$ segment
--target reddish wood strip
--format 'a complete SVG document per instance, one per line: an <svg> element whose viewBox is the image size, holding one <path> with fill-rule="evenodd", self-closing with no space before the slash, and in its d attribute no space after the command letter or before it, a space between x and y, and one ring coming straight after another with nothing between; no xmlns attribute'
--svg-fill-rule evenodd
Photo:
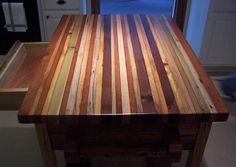
<svg viewBox="0 0 236 167"><path fill-rule="evenodd" d="M140 44L138 37L138 36L133 16L129 15L127 16L129 25L130 33L132 40L132 45L134 50L135 60L137 68L138 77L139 81L141 98L143 108L143 112L151 113L155 113L156 112L155 108L151 91L148 79L147 74L146 68L144 62Z"/></svg>
<svg viewBox="0 0 236 167"><path fill-rule="evenodd" d="M73 23L74 19L74 17L71 17L69 21L68 26L66 28L65 33L63 37L58 50L57 49L57 53L53 62L52 68L51 68L49 73L43 84L43 92L42 92L36 109L35 114L39 116L42 111L44 105L45 99L46 101L47 94L49 90L51 83L54 74L58 63L62 52L63 52L64 45L70 29Z"/></svg>
<svg viewBox="0 0 236 167"><path fill-rule="evenodd" d="M120 69L119 54L118 50L117 27L117 21L115 16L113 16L112 24L113 28L114 46L114 57L115 73L115 88L116 104L116 113L122 113L122 107L121 90L121 86Z"/></svg>
<svg viewBox="0 0 236 167"><path fill-rule="evenodd" d="M102 114L107 114L111 113L112 109L112 99L111 80L111 16L105 15L104 18L104 48L103 69L102 88L102 96L101 103L102 111L101 109Z"/></svg>
<svg viewBox="0 0 236 167"><path fill-rule="evenodd" d="M125 26L125 22L124 17L126 16L121 16L121 20L122 30L124 42L124 47L126 63L127 73L128 82L129 92L130 105L131 109L131 113L137 113L137 106L135 94L133 79L132 71L131 66L130 57L128 47L127 34Z"/></svg>
<svg viewBox="0 0 236 167"><path fill-rule="evenodd" d="M60 110L60 115L65 115L66 113L66 108L69 95L71 85L74 74L74 71L76 63L78 56L78 51L80 47L82 35L84 31L85 24L86 18L86 16L84 16L81 24L81 28L77 39L76 46L72 61L70 68L70 70L64 93L62 103Z"/></svg>
<svg viewBox="0 0 236 167"><path fill-rule="evenodd" d="M94 48L94 44L96 33L97 23L98 17L96 14L95 17L93 21L92 34L90 41L90 44L88 56L88 60L86 70L84 82L84 85L82 93L82 100L80 106L80 110L81 108L80 114L83 115L87 114L88 97L89 93L90 81L91 73L92 63Z"/></svg>
<svg viewBox="0 0 236 167"><path fill-rule="evenodd" d="M170 113L179 113L179 110L177 106L173 92L171 88L169 80L165 70L165 68L159 53L156 42L150 29L146 16L142 15L140 15L146 35L153 55L158 73L160 77L160 80L164 94L168 109Z"/></svg>

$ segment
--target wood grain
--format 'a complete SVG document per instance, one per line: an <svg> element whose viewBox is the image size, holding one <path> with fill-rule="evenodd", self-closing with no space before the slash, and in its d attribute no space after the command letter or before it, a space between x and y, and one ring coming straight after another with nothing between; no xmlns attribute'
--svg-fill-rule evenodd
<svg viewBox="0 0 236 167"><path fill-rule="evenodd" d="M113 118L120 120L121 116L125 119L131 117L139 119L144 118L153 118L163 121L194 121L209 120L207 121L225 120L228 114L218 94L198 61L174 23L167 16L149 15L88 15L86 16L67 16L63 17L40 65L32 85L29 90L19 113L19 120L22 122L33 122L36 117L47 121L57 118L81 119L89 120L93 119L106 118L106 120Z"/></svg>

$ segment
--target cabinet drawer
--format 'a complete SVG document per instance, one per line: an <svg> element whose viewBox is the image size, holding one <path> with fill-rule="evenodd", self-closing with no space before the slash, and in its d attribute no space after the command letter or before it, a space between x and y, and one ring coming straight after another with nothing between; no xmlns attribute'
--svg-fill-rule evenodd
<svg viewBox="0 0 236 167"><path fill-rule="evenodd" d="M44 0L44 3L45 9L53 10L57 9L55 10L60 9L64 10L73 9L78 9L82 11L83 7L83 0Z"/></svg>
<svg viewBox="0 0 236 167"><path fill-rule="evenodd" d="M10 50L4 58L0 63L0 110L14 110L19 108L35 74L37 68L42 60L44 52L48 44L49 43L43 42L22 43L17 41Z"/></svg>

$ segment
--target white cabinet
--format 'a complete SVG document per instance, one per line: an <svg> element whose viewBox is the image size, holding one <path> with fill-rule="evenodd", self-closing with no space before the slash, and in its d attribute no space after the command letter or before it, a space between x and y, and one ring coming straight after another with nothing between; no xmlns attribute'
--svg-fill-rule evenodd
<svg viewBox="0 0 236 167"><path fill-rule="evenodd" d="M208 66L236 66L236 14L226 13L213 13L209 15L205 30L205 35L203 40L201 52L201 56L200 58L203 63Z"/></svg>
<svg viewBox="0 0 236 167"><path fill-rule="evenodd" d="M200 5L198 0L192 0L187 31L186 33L186 37L201 61L204 66L208 67L208 69L218 70L224 70L226 71L236 67L236 0L200 0L205 3L209 2L207 8L202 8ZM199 17L202 13L206 13L206 17ZM204 22L202 19L204 18ZM202 32L202 34L198 32Z"/></svg>
<svg viewBox="0 0 236 167"><path fill-rule="evenodd" d="M86 0L38 0L39 12L39 16L41 19L40 23L42 40L45 41L50 41L51 38L60 20L63 15L72 15L85 14L86 12Z"/></svg>
<svg viewBox="0 0 236 167"><path fill-rule="evenodd" d="M42 1L44 2L44 8L48 10L67 10L76 9L81 10L83 5L83 1L81 0L46 0Z"/></svg>
<svg viewBox="0 0 236 167"><path fill-rule="evenodd" d="M60 20L63 15L72 15L81 14L80 11L76 10L73 10L69 11L45 11L44 15L45 25L45 29L46 41L49 41L53 34Z"/></svg>

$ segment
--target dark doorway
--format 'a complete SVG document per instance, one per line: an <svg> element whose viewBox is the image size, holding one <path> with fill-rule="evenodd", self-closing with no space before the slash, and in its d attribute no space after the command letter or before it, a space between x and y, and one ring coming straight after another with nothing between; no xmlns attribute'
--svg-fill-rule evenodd
<svg viewBox="0 0 236 167"><path fill-rule="evenodd" d="M172 15L174 0L101 0L101 11L100 9L101 14L161 14Z"/></svg>
<svg viewBox="0 0 236 167"><path fill-rule="evenodd" d="M183 31L184 24L186 12L188 0L174 0L170 2L174 3L173 4L173 11L172 15L177 24L182 31ZM102 5L101 0L91 0L91 12L94 13L98 14L101 13ZM118 1L132 1L130 0L115 0ZM133 6L129 6L129 8L133 8ZM131 0L134 1L139 1L137 0ZM142 0L144 1L146 1L147 0ZM110 0L106 0L108 1ZM159 0L155 0L157 1ZM167 1L169 0L165 0Z"/></svg>

